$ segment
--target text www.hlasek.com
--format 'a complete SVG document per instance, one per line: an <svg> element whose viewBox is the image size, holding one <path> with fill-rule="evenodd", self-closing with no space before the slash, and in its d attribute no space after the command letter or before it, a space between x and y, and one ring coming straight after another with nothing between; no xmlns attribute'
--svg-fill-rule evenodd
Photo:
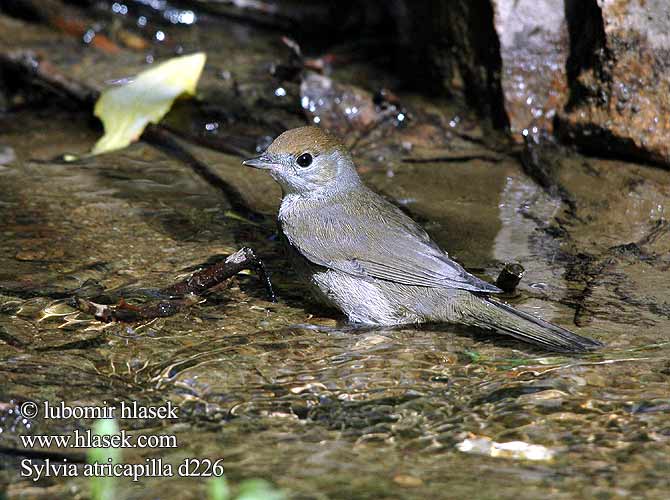
<svg viewBox="0 0 670 500"><path fill-rule="evenodd" d="M101 406L71 406L62 401L55 404L45 401L41 405L33 401L25 401L19 407L19 413L25 420L32 420L39 417L45 420L96 420L100 422L113 422L112 426L86 430L79 428L81 423L68 434L39 434L19 435L22 446L27 449L46 450L53 448L110 449L109 453L105 452L100 455L88 455L87 463L73 462L64 457L58 459L37 457L25 458L20 462L20 476L35 481L50 477L125 477L136 481L144 477L219 477L224 474L223 459L186 457L178 464L166 462L160 457L145 458L143 462L122 463L120 449L129 448L178 448L177 437L173 434L132 434L123 429L119 430L116 421L145 419L174 420L179 419L178 410L171 402L156 406L144 406L134 402L121 402L117 405L108 405L105 400Z"/></svg>
<svg viewBox="0 0 670 500"><path fill-rule="evenodd" d="M128 435L125 430L121 430L115 435L96 435L89 430L83 431L75 430L73 435L19 435L24 448L49 448L53 447L64 448L172 448L178 448L176 436L172 435L140 435L136 436Z"/></svg>

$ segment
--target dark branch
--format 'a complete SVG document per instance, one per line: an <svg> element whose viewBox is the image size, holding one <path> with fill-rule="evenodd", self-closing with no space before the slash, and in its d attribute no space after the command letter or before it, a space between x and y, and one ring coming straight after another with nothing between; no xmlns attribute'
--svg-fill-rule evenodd
<svg viewBox="0 0 670 500"><path fill-rule="evenodd" d="M262 262L255 254L252 249L244 247L228 257L224 261L197 272L186 279L161 290L159 294L168 298L138 306L128 304L123 299L115 306L99 304L83 298L77 297L70 298L69 304L79 310L92 315L97 319L104 322L135 322L170 316L196 303L201 295L219 285L242 270L253 270L257 272L265 287L270 301L275 302L276 298L269 278Z"/></svg>

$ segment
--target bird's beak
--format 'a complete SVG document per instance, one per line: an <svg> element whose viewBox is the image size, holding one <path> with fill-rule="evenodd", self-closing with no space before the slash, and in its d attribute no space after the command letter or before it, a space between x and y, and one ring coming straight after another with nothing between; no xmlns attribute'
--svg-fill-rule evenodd
<svg viewBox="0 0 670 500"><path fill-rule="evenodd" d="M277 165L271 160L271 159L264 155L262 155L257 157L245 160L242 163L243 165L259 169L271 169Z"/></svg>

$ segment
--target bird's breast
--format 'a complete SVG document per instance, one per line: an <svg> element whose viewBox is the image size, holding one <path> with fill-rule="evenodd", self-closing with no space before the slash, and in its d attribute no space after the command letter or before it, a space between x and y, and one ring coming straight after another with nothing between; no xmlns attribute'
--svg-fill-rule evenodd
<svg viewBox="0 0 670 500"><path fill-rule="evenodd" d="M278 214L278 219L281 224L285 223L296 217L301 217L303 212L307 209L306 202L301 196L295 195L287 195L283 197Z"/></svg>

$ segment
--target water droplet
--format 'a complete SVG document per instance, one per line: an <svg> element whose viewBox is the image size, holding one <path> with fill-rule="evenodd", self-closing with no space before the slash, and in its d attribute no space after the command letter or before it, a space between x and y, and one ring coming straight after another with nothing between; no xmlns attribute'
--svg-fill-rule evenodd
<svg viewBox="0 0 670 500"><path fill-rule="evenodd" d="M96 35L96 33L93 29L89 29L84 33L83 38L84 43L89 44L92 42Z"/></svg>
<svg viewBox="0 0 670 500"><path fill-rule="evenodd" d="M188 11L183 11L180 15L180 23L185 24L191 24L195 23L196 19L195 13L193 11L187 10Z"/></svg>
<svg viewBox="0 0 670 500"><path fill-rule="evenodd" d="M126 5L116 2L112 4L112 12L116 14L125 15L128 13L128 8Z"/></svg>
<svg viewBox="0 0 670 500"><path fill-rule="evenodd" d="M182 10L174 8L169 8L163 12L163 17L173 24L184 24L189 25L193 24L196 20L196 16L194 12L189 10Z"/></svg>
<svg viewBox="0 0 670 500"><path fill-rule="evenodd" d="M256 152L260 153L266 150L273 141L274 138L271 136L263 136L259 138L259 139L256 146Z"/></svg>
<svg viewBox="0 0 670 500"><path fill-rule="evenodd" d="M283 97L287 94L285 89L282 87L278 87L274 92L275 96L279 97Z"/></svg>
<svg viewBox="0 0 670 500"><path fill-rule="evenodd" d="M315 124L316 124L320 123L321 119L319 118L321 117L315 116L313 120Z"/></svg>
<svg viewBox="0 0 670 500"><path fill-rule="evenodd" d="M155 33L155 37L157 41L161 42L165 40L165 34L164 32L160 30Z"/></svg>

